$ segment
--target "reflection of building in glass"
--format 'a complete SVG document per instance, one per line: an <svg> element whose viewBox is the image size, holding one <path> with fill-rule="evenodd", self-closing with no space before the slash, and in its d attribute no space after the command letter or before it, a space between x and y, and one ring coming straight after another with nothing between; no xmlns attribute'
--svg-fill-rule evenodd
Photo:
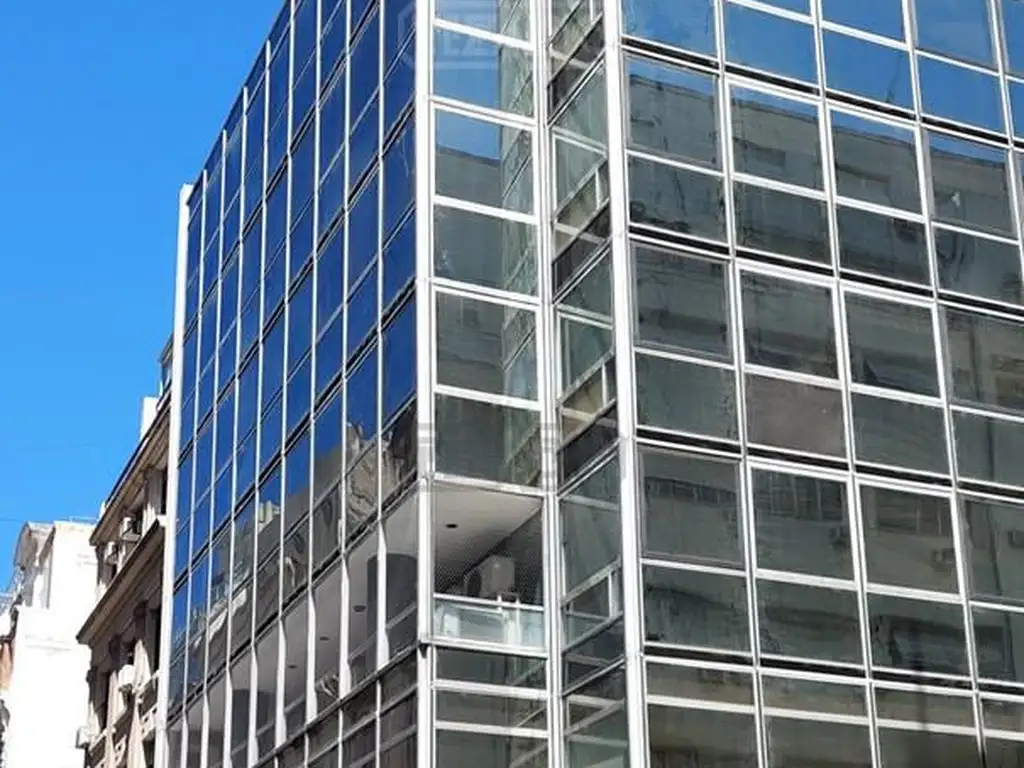
<svg viewBox="0 0 1024 768"><path fill-rule="evenodd" d="M953 7L927 0L888 3L716 0L414 2L299 0L282 11L200 175L182 196L175 344L182 385L173 405L175 533L167 551L166 731L157 744L173 766L435 766L619 768L689 765L1004 766L1024 761L1022 550L1024 421L1019 159L1006 131L1024 70L1024 19L1009 0L957 3L957 36L942 26Z"/></svg>

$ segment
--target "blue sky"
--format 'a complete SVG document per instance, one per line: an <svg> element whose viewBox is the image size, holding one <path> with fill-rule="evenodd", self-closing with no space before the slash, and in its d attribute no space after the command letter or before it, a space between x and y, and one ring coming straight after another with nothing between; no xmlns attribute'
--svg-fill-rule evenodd
<svg viewBox="0 0 1024 768"><path fill-rule="evenodd" d="M0 144L4 149L0 198L0 448L0 591L10 576L14 542L23 521L94 516L137 440L141 397L157 390L159 353L171 330L178 189L195 178L281 4L280 0L107 0L97 3L61 1L7 3L0 14L5 43L0 49Z"/></svg>

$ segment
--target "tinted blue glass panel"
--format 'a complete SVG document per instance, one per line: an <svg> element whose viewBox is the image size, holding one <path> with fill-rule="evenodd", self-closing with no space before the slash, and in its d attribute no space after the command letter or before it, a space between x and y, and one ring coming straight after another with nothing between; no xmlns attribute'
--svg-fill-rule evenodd
<svg viewBox="0 0 1024 768"><path fill-rule="evenodd" d="M865 98L911 109L913 104L910 63L908 54L904 51L879 45L826 30L823 35L827 86Z"/></svg>
<svg viewBox="0 0 1024 768"><path fill-rule="evenodd" d="M347 307L347 330L346 357L350 357L362 344L375 326L377 320L378 308L377 303L378 295L377 272L375 268L370 270L366 277L359 285L349 301Z"/></svg>
<svg viewBox="0 0 1024 768"><path fill-rule="evenodd" d="M284 297L286 274L286 258L284 252L280 251L277 256L267 267L264 274L263 313L264 323L272 316Z"/></svg>
<svg viewBox="0 0 1024 768"><path fill-rule="evenodd" d="M324 392L328 386L341 371L342 359L342 325L343 315L338 313L317 342L316 353L316 392L318 396Z"/></svg>
<svg viewBox="0 0 1024 768"><path fill-rule="evenodd" d="M683 49L713 56L717 50L715 35L715 14L712 0L622 0L626 33ZM447 0L453 4L458 0Z"/></svg>
<svg viewBox="0 0 1024 768"><path fill-rule="evenodd" d="M289 434L294 431L309 412L311 399L311 361L308 357L296 370L287 384L286 430Z"/></svg>
<svg viewBox="0 0 1024 768"><path fill-rule="evenodd" d="M241 497L252 487L255 478L257 458L256 441L256 433L254 432L240 442L236 458L236 478L238 491L236 496Z"/></svg>
<svg viewBox="0 0 1024 768"><path fill-rule="evenodd" d="M307 274L302 283L289 300L288 311L288 364L289 370L309 351L312 332L312 295L313 283L311 275Z"/></svg>
<svg viewBox="0 0 1024 768"><path fill-rule="evenodd" d="M410 43L401 53L395 65L386 77L383 94L384 106L384 130L385 136L389 133L402 113L412 102L414 83L414 63L413 59L414 43Z"/></svg>
<svg viewBox="0 0 1024 768"><path fill-rule="evenodd" d="M196 506L193 511L192 520L192 530L191 553L193 558L209 539L211 520L211 499L210 495L206 495L202 500L198 501Z"/></svg>
<svg viewBox="0 0 1024 768"><path fill-rule="evenodd" d="M238 260L234 259L225 269L221 282L221 296L219 325L221 338L236 320L238 304Z"/></svg>
<svg viewBox="0 0 1024 768"><path fill-rule="evenodd" d="M350 293L359 277L375 257L377 251L379 222L378 199L378 180L375 175L368 183L352 206L348 222L349 241L347 279L348 292Z"/></svg>
<svg viewBox="0 0 1024 768"><path fill-rule="evenodd" d="M336 15L325 29L322 37L320 53L321 67L321 77L326 79L342 59L346 42L345 13Z"/></svg>
<svg viewBox="0 0 1024 768"><path fill-rule="evenodd" d="M287 115L279 116L277 122L273 124L270 130L267 147L267 166L268 170L267 179L273 179L285 158L289 141L289 135Z"/></svg>
<svg viewBox="0 0 1024 768"><path fill-rule="evenodd" d="M988 5L988 0L914 0L916 13L917 43L920 48L983 64L994 64Z"/></svg>
<svg viewBox="0 0 1024 768"><path fill-rule="evenodd" d="M298 69L302 69L307 61L313 56L318 35L317 24L317 0L302 0L295 10L293 26L293 57Z"/></svg>
<svg viewBox="0 0 1024 768"><path fill-rule="evenodd" d="M348 379L346 392L347 400L347 422L349 426L362 441L370 440L376 435L377 423L377 351L374 346Z"/></svg>
<svg viewBox="0 0 1024 768"><path fill-rule="evenodd" d="M288 102L289 80L289 53L286 47L278 50L271 62L269 71L268 90L269 103L268 112L271 124L275 123L278 117L283 114Z"/></svg>
<svg viewBox="0 0 1024 768"><path fill-rule="evenodd" d="M202 250L202 212L199 210L189 221L187 235L187 273L190 278L197 276ZM198 205L201 205L201 197Z"/></svg>
<svg viewBox="0 0 1024 768"><path fill-rule="evenodd" d="M242 256L241 299L243 303L256 292L259 286L259 281L262 268L261 258L262 242L262 220L258 217L254 224L246 234L243 241Z"/></svg>
<svg viewBox="0 0 1024 768"><path fill-rule="evenodd" d="M1003 119L1001 95L997 78L980 72L922 56L918 56L918 64L923 111L935 116L970 124L996 131L1003 131Z"/></svg>
<svg viewBox="0 0 1024 768"><path fill-rule="evenodd" d="M387 423L406 399L411 396L415 386L416 350L415 302L409 301L383 331L383 384L382 401L383 423Z"/></svg>
<svg viewBox="0 0 1024 768"><path fill-rule="evenodd" d="M239 329L239 357L245 357L257 339L260 327L260 301L258 297L253 297L241 312Z"/></svg>
<svg viewBox="0 0 1024 768"><path fill-rule="evenodd" d="M1024 83L1013 81L1008 81L1009 95L1013 125L1013 131L1019 137L1024 136Z"/></svg>
<svg viewBox="0 0 1024 768"><path fill-rule="evenodd" d="M216 480L212 500L212 531L216 532L227 519L231 511L233 503L233 473L227 468Z"/></svg>
<svg viewBox="0 0 1024 768"><path fill-rule="evenodd" d="M223 389L233 377L236 365L237 343L237 326L233 325L223 340L218 354L217 383L218 392Z"/></svg>
<svg viewBox="0 0 1024 768"><path fill-rule="evenodd" d="M212 295L204 304L200 322L200 369L204 368L212 360L217 342L217 295Z"/></svg>
<svg viewBox="0 0 1024 768"><path fill-rule="evenodd" d="M414 124L411 120L402 130L400 134L385 153L383 161L384 187L383 214L383 236L385 240L392 232L405 212L412 203L415 191L415 143Z"/></svg>
<svg viewBox="0 0 1024 768"><path fill-rule="evenodd" d="M266 211L266 252L268 256L268 262L283 247L288 224L287 205L287 185L283 179L278 181L268 195Z"/></svg>
<svg viewBox="0 0 1024 768"><path fill-rule="evenodd" d="M238 129L229 137L225 154L225 200L229 202L233 200L241 184L243 168L242 147L242 129Z"/></svg>
<svg viewBox="0 0 1024 768"><path fill-rule="evenodd" d="M890 38L903 39L903 10L901 0L822 0L823 19Z"/></svg>
<svg viewBox="0 0 1024 768"><path fill-rule="evenodd" d="M191 522L190 518L186 518L184 528L177 532L175 538L174 570L176 579L184 573L189 563L191 550L190 545Z"/></svg>
<svg viewBox="0 0 1024 768"><path fill-rule="evenodd" d="M316 279L317 279L316 300L317 327L318 333L340 308L344 294L343 257L343 230L338 230L328 242L318 260Z"/></svg>
<svg viewBox="0 0 1024 768"><path fill-rule="evenodd" d="M1024 4L1016 0L1002 0L1002 24L1005 40L1006 64L1008 71L1024 75Z"/></svg>
<svg viewBox="0 0 1024 768"><path fill-rule="evenodd" d="M315 140L314 131L310 129L304 133L293 153L291 165L292 201L291 205L293 223L300 212L312 197L315 180L315 164L314 160Z"/></svg>
<svg viewBox="0 0 1024 768"><path fill-rule="evenodd" d="M253 357L246 365L239 378L238 393L238 434L241 439L255 427L258 401L258 365L259 361L257 357Z"/></svg>
<svg viewBox="0 0 1024 768"><path fill-rule="evenodd" d="M313 229L314 215L314 208L310 203L302 211L299 219L294 226L290 236L290 275L293 279L305 266L312 255L314 243L314 233Z"/></svg>
<svg viewBox="0 0 1024 768"><path fill-rule="evenodd" d="M197 367L198 335L194 329L185 339L183 345L183 390L187 393L194 389L196 381Z"/></svg>
<svg viewBox="0 0 1024 768"><path fill-rule="evenodd" d="M216 430L215 466L217 472L221 471L230 460L233 453L234 441L235 405L233 394L229 393L220 402L217 407Z"/></svg>
<svg viewBox="0 0 1024 768"><path fill-rule="evenodd" d="M259 466L263 467L276 457L280 449L282 436L282 400L278 399L264 411L262 418L260 437Z"/></svg>
<svg viewBox="0 0 1024 768"><path fill-rule="evenodd" d="M284 346L285 338L283 317L279 317L267 332L262 345L261 378L262 382L261 393L261 402L265 404L279 393L281 388L284 374Z"/></svg>
<svg viewBox="0 0 1024 768"><path fill-rule="evenodd" d="M345 159L343 148L331 167L321 181L318 201L318 237L323 235L330 227L343 207L345 192Z"/></svg>
<svg viewBox="0 0 1024 768"><path fill-rule="evenodd" d="M345 129L345 84L344 73L340 73L326 93L322 102L320 116L320 136L319 174L323 175L341 149L344 141Z"/></svg>
<svg viewBox="0 0 1024 768"><path fill-rule="evenodd" d="M212 410L215 391L214 367L212 364L207 366L201 374L197 391L197 420L200 424Z"/></svg>
<svg viewBox="0 0 1024 768"><path fill-rule="evenodd" d="M351 0L350 7L350 14L352 22L352 30L355 34L366 16L373 3L373 0Z"/></svg>
<svg viewBox="0 0 1024 768"><path fill-rule="evenodd" d="M805 14L810 14L810 0L761 0L767 4L779 8Z"/></svg>
<svg viewBox="0 0 1024 768"><path fill-rule="evenodd" d="M725 20L727 57L730 62L803 81L817 82L816 58L813 31L810 25L804 24L733 4L727 4Z"/></svg>
<svg viewBox="0 0 1024 768"><path fill-rule="evenodd" d="M350 114L354 117L362 113L371 96L378 87L380 74L379 69L379 36L378 19L375 14L370 20L358 39L354 42L351 55L350 80Z"/></svg>
<svg viewBox="0 0 1024 768"><path fill-rule="evenodd" d="M223 227L223 250L225 254L230 254L237 244L241 224L240 213L240 202L237 198L230 203L224 214Z"/></svg>
<svg viewBox="0 0 1024 768"><path fill-rule="evenodd" d="M245 198L244 215L247 221L256 213L263 195L263 171L262 164L255 166L247 173L245 181Z"/></svg>
<svg viewBox="0 0 1024 768"><path fill-rule="evenodd" d="M199 303L200 282L197 274L187 283L186 290L185 323L186 327L191 325L195 321Z"/></svg>
<svg viewBox="0 0 1024 768"><path fill-rule="evenodd" d="M389 69L404 41L412 34L415 23L415 0L382 0L383 8L385 72Z"/></svg>
<svg viewBox="0 0 1024 768"><path fill-rule="evenodd" d="M293 111L292 122L293 137L303 125L317 99L318 94L316 65L311 63L307 65L302 72L298 74L292 95L292 107Z"/></svg>
<svg viewBox="0 0 1024 768"><path fill-rule="evenodd" d="M350 140L350 163L348 188L350 192L356 187L372 164L377 154L378 148L379 117L378 102L375 97L357 124L352 128Z"/></svg>
<svg viewBox="0 0 1024 768"><path fill-rule="evenodd" d="M265 101L266 97L264 88L261 86L258 90L250 94L250 99L246 115L245 128L246 132L245 163L247 169L253 168L257 164L262 162L264 151L263 144L266 110Z"/></svg>
<svg viewBox="0 0 1024 768"><path fill-rule="evenodd" d="M414 214L405 220L384 250L382 268L382 311L387 308L405 286L412 280L415 270L415 227L416 219Z"/></svg>

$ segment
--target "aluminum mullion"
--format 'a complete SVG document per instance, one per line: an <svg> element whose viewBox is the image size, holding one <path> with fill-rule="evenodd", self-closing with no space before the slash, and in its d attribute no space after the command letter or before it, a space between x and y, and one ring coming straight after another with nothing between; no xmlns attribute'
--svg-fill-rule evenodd
<svg viewBox="0 0 1024 768"><path fill-rule="evenodd" d="M628 239L628 182L625 128L625 76L623 62L621 5L610 2L603 9L607 121L607 164L610 195L612 288L616 365L620 475L620 515L621 523L623 620L628 751L629 764L635 768L644 768L648 763L642 624L642 580L638 523L636 427L637 401L631 317L630 253Z"/></svg>

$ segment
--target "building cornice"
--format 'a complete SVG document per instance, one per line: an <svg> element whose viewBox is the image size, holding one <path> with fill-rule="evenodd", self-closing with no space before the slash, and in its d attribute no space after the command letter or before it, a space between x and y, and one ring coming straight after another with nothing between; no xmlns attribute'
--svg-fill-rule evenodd
<svg viewBox="0 0 1024 768"><path fill-rule="evenodd" d="M162 577L162 561L164 534L164 517L160 516L144 535L95 605L77 635L78 642L93 647L108 633L113 633L120 625L118 618L130 616L138 602L160 592Z"/></svg>

